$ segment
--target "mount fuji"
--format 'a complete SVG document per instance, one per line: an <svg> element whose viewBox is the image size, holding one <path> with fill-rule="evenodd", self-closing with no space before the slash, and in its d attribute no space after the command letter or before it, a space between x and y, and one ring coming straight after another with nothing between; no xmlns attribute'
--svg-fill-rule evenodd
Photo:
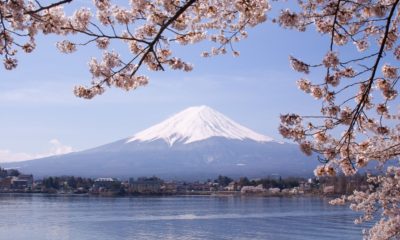
<svg viewBox="0 0 400 240"><path fill-rule="evenodd" d="M155 175L167 179L184 179L191 180L211 178L221 174L233 177L245 176L254 177L264 177L270 175L293 176L309 176L317 163L301 153L297 145L275 141L270 137L255 132L235 122L212 108L205 106L197 106L188 108L159 123L128 138L83 151L21 162L2 164L8 168L17 168L24 173L31 173L38 177L60 175L76 175L90 177L109 176L126 178Z"/></svg>

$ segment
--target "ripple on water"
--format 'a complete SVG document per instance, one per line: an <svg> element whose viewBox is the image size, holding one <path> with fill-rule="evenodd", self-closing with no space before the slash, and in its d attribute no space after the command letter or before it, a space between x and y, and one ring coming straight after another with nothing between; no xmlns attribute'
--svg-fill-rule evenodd
<svg viewBox="0 0 400 240"><path fill-rule="evenodd" d="M353 220L357 215L346 207L340 206L330 206L325 200L317 198L238 198L198 197L104 198L84 197L49 197L41 195L0 195L0 239L24 240L83 239L109 240L118 239L172 239L176 240L215 239L243 239L284 240L343 239L361 239L361 226L353 225Z"/></svg>

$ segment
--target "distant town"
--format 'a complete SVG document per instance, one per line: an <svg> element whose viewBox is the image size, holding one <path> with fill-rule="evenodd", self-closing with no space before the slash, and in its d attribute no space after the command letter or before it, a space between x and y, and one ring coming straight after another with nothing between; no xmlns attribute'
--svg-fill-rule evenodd
<svg viewBox="0 0 400 240"><path fill-rule="evenodd" d="M205 181L196 181L192 182L180 181L166 181L155 176L149 177L130 178L125 180L110 177L92 178L87 178L72 176L46 177L41 179L35 180L33 174L24 174L15 169L4 169L0 168L0 193L31 193L54 194L82 194L102 196L129 196L152 195L246 195L269 196L291 196L308 194L317 195L334 195L347 194L357 190L365 190L369 187L366 181L366 175L357 175L350 177L341 176L308 179L291 177L285 178L278 176L268 176L264 178L250 179L243 177L235 180L227 176L218 176L214 179L209 179Z"/></svg>

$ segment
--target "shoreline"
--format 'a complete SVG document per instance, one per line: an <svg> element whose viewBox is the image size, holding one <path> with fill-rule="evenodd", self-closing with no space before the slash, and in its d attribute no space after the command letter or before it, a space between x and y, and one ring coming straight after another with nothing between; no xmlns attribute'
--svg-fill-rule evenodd
<svg viewBox="0 0 400 240"><path fill-rule="evenodd" d="M308 197L329 198L333 198L340 197L340 194L331 195L317 194L312 193L298 194L242 194L239 192L235 192L230 194L224 193L223 194L217 193L201 193L203 194L195 193L188 193L166 194L126 194L122 195L114 194L99 194L83 193L79 194L75 193L52 193L30 192L0 192L0 196L11 195L18 197L19 196L27 196L31 195L55 197L82 197L105 198L131 198L154 197L207 197L231 197L238 198L247 197L251 198L255 197L270 198L270 197L277 198L291 198Z"/></svg>

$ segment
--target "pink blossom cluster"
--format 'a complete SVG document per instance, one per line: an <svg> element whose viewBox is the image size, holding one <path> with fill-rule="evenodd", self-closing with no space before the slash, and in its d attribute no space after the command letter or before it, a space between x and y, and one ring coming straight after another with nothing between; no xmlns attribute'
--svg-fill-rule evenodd
<svg viewBox="0 0 400 240"><path fill-rule="evenodd" d="M316 176L333 175L340 171L347 175L352 175L372 161L377 161L379 166L385 166L400 156L400 135L398 103L398 61L400 57L399 30L400 21L399 0L298 0L296 6L281 11L273 21L282 27L304 31L313 27L320 34L329 39L327 51L316 64L311 64L304 60L290 56L289 60L293 69L303 75L297 82L299 89L321 102L320 114L313 116L303 116L296 114L282 114L279 129L282 136L298 143L301 150L307 155L317 154L323 164L315 169ZM248 29L266 21L266 14L271 8L271 3L267 0L131 0L125 5L109 0L92 0L94 10L84 7L79 8L71 15L66 14L63 7L74 0L56 0L52 3L28 0L0 1L0 54L3 58L4 67L9 70L16 68L18 63L16 55L19 50L30 54L36 47L37 34L56 34L69 38L56 43L57 48L64 53L73 53L83 46L92 44L104 53L100 59L92 58L88 64L92 79L90 86L78 86L73 90L76 96L89 99L103 93L108 86L129 90L146 85L149 80L143 73L145 68L151 71L162 71L167 69L191 71L194 67L174 53L174 44L185 45L208 41L213 45L210 50L205 51L200 55L207 57L230 53L239 56L234 44L248 37ZM365 213L363 220L372 220L371 211L383 210L382 218L367 233L368 239L399 239L399 211L398 168L396 164L385 174L371 179L376 187L364 192L356 192L347 198L353 202L352 208ZM124 43L128 50L117 52L111 48L116 41ZM317 68L324 73L316 81L310 73ZM84 42L74 42L71 35L79 34ZM359 54L350 56L346 53L353 47Z"/></svg>
<svg viewBox="0 0 400 240"><path fill-rule="evenodd" d="M61 0L45 5L37 1L14 0L12 1L0 1L0 38L0 55L4 56L4 65L6 69L14 69L18 63L15 57L18 47L28 53L33 51L35 47L35 37L38 33L63 35L80 34L87 39L83 42L75 42L71 40L64 40L57 43L57 48L64 53L72 53L76 51L82 46L93 44L104 51L103 58L97 61L91 60L89 66L92 77L92 83L89 87L77 86L74 92L78 97L91 98L104 92L106 86L112 86L128 90L136 88L147 84L148 78L138 73L144 66L153 71L161 71L168 67L174 70L192 71L193 66L174 54L170 45L176 43L181 45L194 44L207 39L217 45L208 52L203 52L203 56L225 54L230 50L234 56L239 56L239 52L233 48L233 44L247 37L246 29L258 25L266 20L266 12L271 8L268 0L225 0L221 1L201 0L172 1L168 0L130 0L128 5L119 4L110 0L93 0L94 10L84 7L79 8L69 17L64 10L64 5L74 0ZM115 55L110 59L111 46L114 41L124 42L128 46L129 54ZM27 43L23 45L16 43L21 39L27 39Z"/></svg>
<svg viewBox="0 0 400 240"><path fill-rule="evenodd" d="M76 26L65 27L73 31L80 32L90 36L91 40L80 45L95 42L98 48L107 51L112 41L121 40L127 44L131 55L126 61L121 55L115 56L115 62L105 59L106 53L101 61L91 61L89 65L93 78L93 83L91 87L78 86L75 90L75 94L80 97L91 98L104 92L104 86L113 86L129 90L147 84L148 80L144 75L137 76L139 70L144 66L153 71L165 70L166 65L175 70L191 71L194 67L175 55L171 49L171 43L177 43L181 45L194 44L205 40L209 40L218 44L211 51L201 54L205 56L224 54L229 50L225 47L229 45L234 56L239 55L238 51L232 49L232 43L247 37L246 28L256 25L266 20L266 13L270 7L267 1L262 0L240 1L242 0L210 1L189 0L185 1L168 1L164 0L148 1L130 1L129 7L116 5L107 0L94 0L96 20L90 20L91 26L86 25L89 14L84 10L76 14L75 21L84 23L78 30ZM114 34L104 34L102 28L111 28ZM61 46L60 51L68 53L71 48ZM117 32L121 25L124 30Z"/></svg>
<svg viewBox="0 0 400 240"><path fill-rule="evenodd" d="M296 141L303 152L307 155L315 153L323 164L317 167L314 172L316 176L331 176L339 172L349 175L355 174L359 169L367 167L371 161L377 161L380 168L389 165L386 175L370 176L373 188L364 192L356 192L352 195L335 200L336 205L350 200L352 209L364 212L364 216L360 221L371 221L375 213L383 211L382 216L373 227L366 232L366 239L400 239L400 206L399 175L398 158L400 154L400 129L398 121L400 117L397 100L399 75L397 62L400 58L400 45L398 41L400 17L400 0L353 1L333 0L299 1L300 11L284 10L276 21L283 27L304 31L313 26L320 33L327 36L329 40L329 48L318 64L311 64L297 58L290 57L290 64L294 70L304 75L309 75L315 68L320 68L326 73L317 80L312 80L310 76L302 76L297 82L299 89L321 102L321 115L303 116L296 114L282 115L279 130L283 137ZM347 49L353 47L359 51L359 55L349 59L346 53ZM294 122L291 116L296 116Z"/></svg>
<svg viewBox="0 0 400 240"><path fill-rule="evenodd" d="M368 175L369 189L365 191L355 191L351 196L345 196L332 200L330 204L338 205L342 205L350 201L350 208L355 211L359 211L363 212L363 215L355 220L355 224L360 224L366 221L371 221L380 215L381 217L375 225L370 229L365 231L365 238L378 240L395 239L400 235L400 198L398 197L400 193L400 167L391 166L387 168L385 175L377 176Z"/></svg>

